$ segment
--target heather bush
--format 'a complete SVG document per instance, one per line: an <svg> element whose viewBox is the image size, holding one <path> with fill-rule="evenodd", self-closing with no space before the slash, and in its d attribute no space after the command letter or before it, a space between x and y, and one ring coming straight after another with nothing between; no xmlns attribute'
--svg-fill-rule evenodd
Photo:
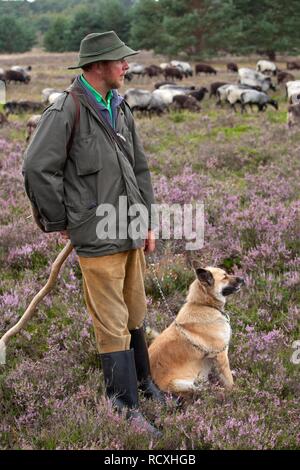
<svg viewBox="0 0 300 470"><path fill-rule="evenodd" d="M228 298L226 309L231 318L233 332L229 355L237 387L230 393L224 393L214 372L199 393L187 398L179 411L170 400L166 407L141 399L141 407L144 413L163 429L163 437L155 442L143 430L130 428L124 416L117 415L103 396L103 379L96 351L92 324L83 303L81 274L74 251L68 258L53 291L45 298L25 330L10 341L7 350L7 366L0 366L0 449L299 449L299 365L291 364L292 342L299 339L300 259L299 182L300 178L299 131L288 133L285 124L285 111L260 113L237 114L227 109L216 109L211 101L204 99L200 113L170 113L164 117L138 118L137 124L148 155L157 202L172 204L204 202L205 229L203 249L186 253L184 240L159 240L156 254L148 258L145 281L148 309L145 324L160 331L169 325L184 301L189 285L194 278L191 261L195 259L203 265L218 265L245 278L246 286L239 294ZM21 174L24 126L19 118L14 117L6 130L0 132L0 264L0 335L18 321L35 294L47 280L52 262L64 244L57 234L43 234L33 224ZM158 279L167 301L166 306L154 277Z"/></svg>

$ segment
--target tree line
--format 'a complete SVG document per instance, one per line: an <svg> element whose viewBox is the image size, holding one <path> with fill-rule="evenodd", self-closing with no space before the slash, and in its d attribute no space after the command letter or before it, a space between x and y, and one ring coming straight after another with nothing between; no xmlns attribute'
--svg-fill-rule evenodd
<svg viewBox="0 0 300 470"><path fill-rule="evenodd" d="M37 41L49 52L78 51L81 39L88 33L98 31L115 30L121 38L135 48L153 50L157 53L163 53L171 57L178 56L189 58L204 58L212 55L228 53L239 54L247 54L255 52L267 54L271 57L276 52L281 53L298 54L300 49L300 0L291 0L287 2L279 0L96 0L37 0L33 3L25 2L0 2L0 52L5 53L29 51Z"/></svg>

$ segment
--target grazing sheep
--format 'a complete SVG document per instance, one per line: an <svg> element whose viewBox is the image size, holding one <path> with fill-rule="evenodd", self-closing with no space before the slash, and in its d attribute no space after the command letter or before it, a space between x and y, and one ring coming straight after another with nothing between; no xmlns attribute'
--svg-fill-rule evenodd
<svg viewBox="0 0 300 470"><path fill-rule="evenodd" d="M288 100L289 104L296 104L298 101L298 96L300 93L300 80L295 80L293 81L288 81L286 84L286 96Z"/></svg>
<svg viewBox="0 0 300 470"><path fill-rule="evenodd" d="M259 91L267 92L269 89L276 90L276 88L271 81L271 77L263 75L263 74L252 69L246 68L239 68L238 73L240 78L239 83L248 87L255 89Z"/></svg>
<svg viewBox="0 0 300 470"><path fill-rule="evenodd" d="M153 90L152 95L154 96L160 101L166 105L164 106L169 106L172 102L174 96L178 95L187 94L182 91L182 90L177 88L171 89L160 89Z"/></svg>
<svg viewBox="0 0 300 470"><path fill-rule="evenodd" d="M228 83L226 82L213 82L212 84L211 82L210 89L209 98L211 98L211 96L217 96L217 92L218 88L224 85L228 85Z"/></svg>
<svg viewBox="0 0 300 470"><path fill-rule="evenodd" d="M17 82L28 84L30 80L30 76L29 75L25 76L21 72L13 70L7 70L4 75L5 82L9 83L12 81L16 83Z"/></svg>
<svg viewBox="0 0 300 470"><path fill-rule="evenodd" d="M146 111L151 100L152 95L150 91L146 90L131 88L125 92L124 97L130 107L132 112L137 111L135 110L141 111Z"/></svg>
<svg viewBox="0 0 300 470"><path fill-rule="evenodd" d="M250 89L246 87L241 85L229 85L231 86L227 87L226 92L224 95L225 96L227 101L236 112L236 107L234 106L238 103L242 106L241 100L241 96L246 90Z"/></svg>
<svg viewBox="0 0 300 470"><path fill-rule="evenodd" d="M162 63L159 65L162 70L164 70L172 64L169 63Z"/></svg>
<svg viewBox="0 0 300 470"><path fill-rule="evenodd" d="M264 74L271 74L276 75L277 73L277 67L273 62L265 60L259 60L256 65L256 70Z"/></svg>
<svg viewBox="0 0 300 470"><path fill-rule="evenodd" d="M242 109L242 113L245 109L246 105L250 105L251 111L252 109L252 105L256 105L257 106L259 111L264 111L269 103L272 106L277 110L278 110L278 105L277 101L274 100L269 97L266 93L260 92L256 90L247 90L242 93L240 97Z"/></svg>
<svg viewBox="0 0 300 470"><path fill-rule="evenodd" d="M230 62L231 63L227 63L227 71L230 72L238 72L238 65L236 63Z"/></svg>
<svg viewBox="0 0 300 470"><path fill-rule="evenodd" d="M174 95L172 104L174 109L179 110L187 110L196 112L200 110L200 106L195 98L191 96L185 95Z"/></svg>
<svg viewBox="0 0 300 470"><path fill-rule="evenodd" d="M215 74L216 76L217 72L212 66L211 66L207 64L200 63L195 65L195 74L197 75L201 73Z"/></svg>
<svg viewBox="0 0 300 470"><path fill-rule="evenodd" d="M36 114L38 115L32 115L29 119L26 124L26 142L28 143L33 133L36 128L39 121L41 117L41 114Z"/></svg>
<svg viewBox="0 0 300 470"><path fill-rule="evenodd" d="M54 93L60 93L60 91L56 89L52 88L46 88L42 90L42 102L47 103L48 103L48 99L51 94Z"/></svg>
<svg viewBox="0 0 300 470"><path fill-rule="evenodd" d="M188 95L193 97L198 101L202 101L205 96L206 93L208 93L208 89L205 87L201 87L200 89L188 92Z"/></svg>
<svg viewBox="0 0 300 470"><path fill-rule="evenodd" d="M159 89L166 89L179 90L185 93L196 90L195 89L195 86L184 86L178 85L174 83L170 82L171 83L165 83L165 84L160 86Z"/></svg>
<svg viewBox="0 0 300 470"><path fill-rule="evenodd" d="M156 96L148 90L144 90L132 88L127 90L124 96L125 99L133 112L138 111L148 113L152 113L161 114L165 111L166 107L164 103L159 96Z"/></svg>
<svg viewBox="0 0 300 470"><path fill-rule="evenodd" d="M277 81L278 85L282 83L285 83L289 81L293 81L295 80L295 76L292 74L288 72L282 71L278 71L277 74Z"/></svg>
<svg viewBox="0 0 300 470"><path fill-rule="evenodd" d="M300 61L287 61L286 66L287 69L290 70L299 70L300 68Z"/></svg>
<svg viewBox="0 0 300 470"><path fill-rule="evenodd" d="M157 89L158 89L164 86L164 85L168 85L175 86L175 83L174 82L166 81L160 81L162 82L158 82L154 84L154 88Z"/></svg>
<svg viewBox="0 0 300 470"><path fill-rule="evenodd" d="M170 66L163 70L163 73L165 80L172 79L172 80L176 78L177 79L182 80L184 75L183 72L176 67L172 67Z"/></svg>
<svg viewBox="0 0 300 470"><path fill-rule="evenodd" d="M21 66L13 66L9 69L15 71L22 73L24 77L30 77L30 76L28 72L30 69L31 71L31 66L27 67Z"/></svg>
<svg viewBox="0 0 300 470"><path fill-rule="evenodd" d="M171 66L177 67L180 71L181 70L185 77L188 78L189 76L193 76L193 71L191 65L187 62L185 62L174 60L171 61Z"/></svg>
<svg viewBox="0 0 300 470"><path fill-rule="evenodd" d="M227 91L231 84L225 84L219 87L218 88L216 92L217 100L216 105L222 105L223 102L227 101Z"/></svg>
<svg viewBox="0 0 300 470"><path fill-rule="evenodd" d="M129 73L135 76L142 77L145 75L145 69L144 65L136 63L130 63L128 68L127 73Z"/></svg>
<svg viewBox="0 0 300 470"><path fill-rule="evenodd" d="M48 98L48 102L49 104L53 104L56 99L60 97L63 93L64 92L54 92L50 94Z"/></svg>
<svg viewBox="0 0 300 470"><path fill-rule="evenodd" d="M226 82L212 82L210 86L210 91L209 98L211 98L211 96L216 96L218 88L224 85L230 85Z"/></svg>
<svg viewBox="0 0 300 470"><path fill-rule="evenodd" d="M6 113L7 117L10 114L15 114L27 112L37 111L42 110L44 106L43 103L30 101L26 100L22 100L18 101L10 101L5 103L4 105L4 109Z"/></svg>
<svg viewBox="0 0 300 470"><path fill-rule="evenodd" d="M288 107L288 127L291 128L295 126L300 124L300 103L296 104L290 105Z"/></svg>
<svg viewBox="0 0 300 470"><path fill-rule="evenodd" d="M149 78L155 77L159 76L163 72L161 68L159 66L153 65L149 65L151 66L146 67L144 71L145 73L145 75L149 76Z"/></svg>

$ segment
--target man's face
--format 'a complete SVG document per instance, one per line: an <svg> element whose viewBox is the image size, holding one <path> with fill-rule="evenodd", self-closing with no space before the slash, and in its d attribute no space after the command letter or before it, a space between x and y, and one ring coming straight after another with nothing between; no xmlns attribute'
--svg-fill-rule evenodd
<svg viewBox="0 0 300 470"><path fill-rule="evenodd" d="M124 78L125 74L129 67L128 63L125 58L120 60L102 62L100 66L102 80L104 80L108 89L117 89L121 87L124 83Z"/></svg>

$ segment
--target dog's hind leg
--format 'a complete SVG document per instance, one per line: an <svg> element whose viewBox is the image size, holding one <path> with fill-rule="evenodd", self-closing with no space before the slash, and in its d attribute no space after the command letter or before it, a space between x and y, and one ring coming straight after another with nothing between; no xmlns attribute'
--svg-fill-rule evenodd
<svg viewBox="0 0 300 470"><path fill-rule="evenodd" d="M197 388L194 384L194 380L190 379L173 379L169 384L168 388L172 391L180 393L181 392L193 392L198 389Z"/></svg>

